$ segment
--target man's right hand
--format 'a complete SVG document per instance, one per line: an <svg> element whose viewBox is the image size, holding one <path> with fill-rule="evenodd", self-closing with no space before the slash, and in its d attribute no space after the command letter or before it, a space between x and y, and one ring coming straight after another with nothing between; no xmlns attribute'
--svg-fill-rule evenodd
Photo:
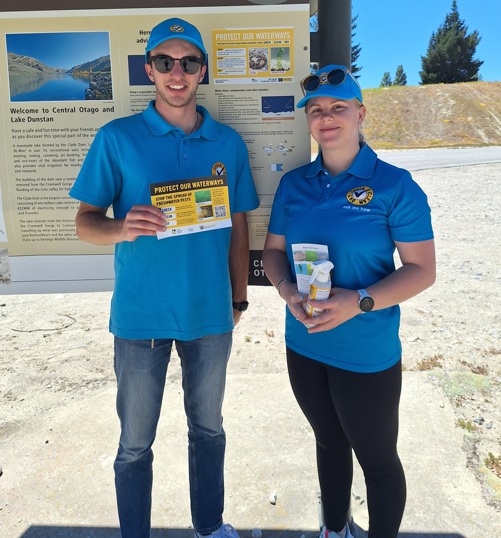
<svg viewBox="0 0 501 538"><path fill-rule="evenodd" d="M135 205L130 209L122 223L122 229L123 241L133 241L140 236L154 236L157 232L166 231L166 225L164 215L160 208L150 205Z"/></svg>
<svg viewBox="0 0 501 538"><path fill-rule="evenodd" d="M126 241L133 242L140 236L154 236L159 231L165 231L166 227L163 212L158 208L151 205L136 205L131 208L123 220L106 217L107 209L91 205L81 202L75 221L77 235L81 240L98 245L111 245Z"/></svg>

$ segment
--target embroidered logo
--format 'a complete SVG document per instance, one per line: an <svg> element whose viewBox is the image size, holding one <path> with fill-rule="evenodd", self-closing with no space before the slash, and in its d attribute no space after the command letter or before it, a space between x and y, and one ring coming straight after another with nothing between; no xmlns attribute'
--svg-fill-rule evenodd
<svg viewBox="0 0 501 538"><path fill-rule="evenodd" d="M353 189L346 194L347 200L352 204L356 206L364 206L368 204L372 199L374 195L374 191L370 187L366 186L360 186Z"/></svg>
<svg viewBox="0 0 501 538"><path fill-rule="evenodd" d="M184 28L180 25L175 24L170 27L170 30L174 33L180 33L184 32Z"/></svg>
<svg viewBox="0 0 501 538"><path fill-rule="evenodd" d="M217 162L213 164L212 169L212 175L217 176L221 176L226 174L226 169L224 164L220 162Z"/></svg>

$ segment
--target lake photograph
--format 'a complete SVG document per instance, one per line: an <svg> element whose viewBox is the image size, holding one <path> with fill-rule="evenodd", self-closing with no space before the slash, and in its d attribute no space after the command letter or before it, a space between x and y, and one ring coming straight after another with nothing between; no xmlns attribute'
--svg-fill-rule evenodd
<svg viewBox="0 0 501 538"><path fill-rule="evenodd" d="M57 33L6 34L9 74L10 102L113 100L109 36L109 32L61 32Z"/></svg>

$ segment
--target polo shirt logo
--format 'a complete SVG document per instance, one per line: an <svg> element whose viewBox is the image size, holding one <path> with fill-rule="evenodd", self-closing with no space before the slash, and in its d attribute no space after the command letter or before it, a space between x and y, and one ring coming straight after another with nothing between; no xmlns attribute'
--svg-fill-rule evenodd
<svg viewBox="0 0 501 538"><path fill-rule="evenodd" d="M368 204L372 199L374 195L374 191L370 187L366 186L361 186L353 189L346 194L347 200L352 204L356 206L363 206Z"/></svg>
<svg viewBox="0 0 501 538"><path fill-rule="evenodd" d="M212 169L212 175L217 176L221 176L226 174L226 169L224 164L220 162L217 162L213 164Z"/></svg>

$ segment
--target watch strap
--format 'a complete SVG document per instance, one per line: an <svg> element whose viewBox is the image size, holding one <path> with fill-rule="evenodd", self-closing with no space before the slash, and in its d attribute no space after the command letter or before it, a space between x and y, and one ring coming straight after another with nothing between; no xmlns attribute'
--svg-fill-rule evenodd
<svg viewBox="0 0 501 538"><path fill-rule="evenodd" d="M241 301L243 302L234 302L232 303L233 307L233 309L241 312L246 311L249 305L250 304L246 301Z"/></svg>

